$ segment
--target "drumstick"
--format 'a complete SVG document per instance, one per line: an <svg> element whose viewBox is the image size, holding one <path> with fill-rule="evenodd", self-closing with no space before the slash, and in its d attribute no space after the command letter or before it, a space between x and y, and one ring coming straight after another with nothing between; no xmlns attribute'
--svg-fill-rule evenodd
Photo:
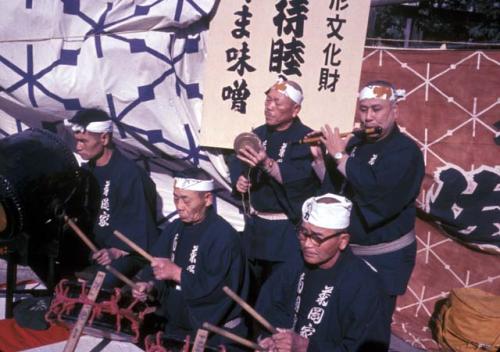
<svg viewBox="0 0 500 352"><path fill-rule="evenodd" d="M264 351L265 351L265 349L254 342L241 337L235 334L213 325L207 322L204 322L202 326L203 326L203 328L217 334L227 338L228 339L240 344L253 350Z"/></svg>
<svg viewBox="0 0 500 352"><path fill-rule="evenodd" d="M246 302L228 287L224 285L223 289L225 293L235 301L254 318L266 328L270 333L275 334L278 332L275 327L271 324L261 315Z"/></svg>
<svg viewBox="0 0 500 352"><path fill-rule="evenodd" d="M126 276L114 268L109 265L106 265L105 267L107 271L108 271L122 281L127 285L133 289L136 289L136 284Z"/></svg>
<svg viewBox="0 0 500 352"><path fill-rule="evenodd" d="M148 253L143 249L117 230L116 230L112 233L116 236L126 244L133 250L142 256L147 260L150 262L152 262L154 258Z"/></svg>
<svg viewBox="0 0 500 352"><path fill-rule="evenodd" d="M97 248L83 232L68 216L65 216L64 218L66 222L80 238L90 249L93 253L97 252L98 250Z"/></svg>
<svg viewBox="0 0 500 352"><path fill-rule="evenodd" d="M89 248L93 253L99 252L97 248L79 227L66 215L64 218L66 222ZM108 271L133 289L137 288L136 287L135 283L123 274L114 268L106 264L105 268Z"/></svg>
<svg viewBox="0 0 500 352"><path fill-rule="evenodd" d="M143 249L119 231L118 230L114 230L113 234L116 236L126 244L133 250L144 257L144 258L150 262L152 262L154 258L148 253ZM154 300L153 296L148 295L149 300Z"/></svg>

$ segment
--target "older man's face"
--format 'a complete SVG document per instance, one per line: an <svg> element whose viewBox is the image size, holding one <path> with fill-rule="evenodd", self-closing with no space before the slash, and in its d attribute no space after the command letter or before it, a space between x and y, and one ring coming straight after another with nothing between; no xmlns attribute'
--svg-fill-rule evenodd
<svg viewBox="0 0 500 352"><path fill-rule="evenodd" d="M349 241L349 235L346 233L339 233L337 231L316 226L304 221L298 229L298 237L305 262L311 265L318 266L324 269L330 268L336 263L341 251L345 249ZM333 234L338 233L337 236Z"/></svg>
<svg viewBox="0 0 500 352"><path fill-rule="evenodd" d="M380 134L373 136L372 140L379 140L385 138L390 133L394 126L399 114L397 104L385 99L374 98L370 99L360 100L358 108L359 117L364 128L374 128L379 127L383 130Z"/></svg>
<svg viewBox="0 0 500 352"><path fill-rule="evenodd" d="M174 186L174 203L181 221L190 224L195 224L205 220L207 209L212 203L212 196L210 192L203 192L181 189Z"/></svg>
<svg viewBox="0 0 500 352"><path fill-rule="evenodd" d="M265 103L265 116L267 125L279 131L286 130L290 126L300 110L300 106L288 97L272 87L268 93L267 92Z"/></svg>

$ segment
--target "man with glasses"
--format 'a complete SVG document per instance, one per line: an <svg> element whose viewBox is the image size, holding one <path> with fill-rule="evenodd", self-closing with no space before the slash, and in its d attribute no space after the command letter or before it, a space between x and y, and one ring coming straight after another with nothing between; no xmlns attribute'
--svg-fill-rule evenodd
<svg viewBox="0 0 500 352"><path fill-rule="evenodd" d="M302 206L302 222L297 229L297 235L301 248L304 261L303 267L298 271L285 267L276 275L275 280L269 280L264 286L259 297L257 308L273 325L279 327L276 334L261 340L260 345L269 351L387 351L390 326L387 325L383 305L383 290L376 274L370 266L352 253L349 247L350 236L347 231L352 205L346 198L331 193L308 199Z"/></svg>

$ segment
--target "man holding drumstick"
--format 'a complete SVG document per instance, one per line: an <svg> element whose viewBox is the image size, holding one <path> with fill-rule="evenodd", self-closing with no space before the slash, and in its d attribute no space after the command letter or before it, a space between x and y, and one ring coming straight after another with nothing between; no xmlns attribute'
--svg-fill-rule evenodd
<svg viewBox="0 0 500 352"><path fill-rule="evenodd" d="M259 296L257 308L273 326L278 326L278 332L260 342L261 346L269 351L283 352L340 351L372 352L387 351L388 347L390 326L385 325L382 287L374 270L365 262L353 254L349 246L350 235L347 231L352 203L344 197L332 194L309 198L303 205L302 210L303 215L301 224L297 228L296 236L300 242L304 260L303 266L298 271L291 268L282 268L274 278L265 284Z"/></svg>
<svg viewBox="0 0 500 352"><path fill-rule="evenodd" d="M66 123L72 129L76 143L76 151L84 161L89 161L81 167L90 171L99 187L99 206L96 220L93 231L93 240L100 249L91 255L95 264L84 270L89 274L94 274L104 266L110 265L130 278L141 269L145 263L140 257L130 254L127 246L111 234L115 229L124 233L134 242L147 251L159 235L156 226L156 188L146 171L127 158L117 149L113 140L113 123L108 114L102 110L93 108L79 111ZM119 286L123 283L113 275L107 275L104 282L103 287L108 288Z"/></svg>
<svg viewBox="0 0 500 352"><path fill-rule="evenodd" d="M174 186L174 201L179 218L167 226L153 247L151 266L140 273L140 280L133 291L134 297L144 299L148 295L155 294L161 304L160 310L156 313L166 319L165 334L182 339L187 335L194 336L204 321L222 327L244 337L246 333L245 325L240 316L241 310L221 289L226 285L246 300L248 285L248 275L246 261L238 232L212 209L214 181L200 169L190 168L176 174ZM209 344L217 344L221 342L220 337L215 336L209 339Z"/></svg>

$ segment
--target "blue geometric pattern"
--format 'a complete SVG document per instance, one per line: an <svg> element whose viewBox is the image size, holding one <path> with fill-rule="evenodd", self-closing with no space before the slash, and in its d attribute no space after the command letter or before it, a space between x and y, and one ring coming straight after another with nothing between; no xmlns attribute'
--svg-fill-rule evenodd
<svg viewBox="0 0 500 352"><path fill-rule="evenodd" d="M20 80L9 85L4 86L6 92L12 94L18 89L26 85L30 102L33 107L39 107L35 98L35 87L37 89L47 96L63 104L65 110L77 110L82 108L78 98L72 98L66 99L58 96L45 87L40 81L45 76L49 74L52 70L60 65L68 65L67 62L71 61L71 54L66 51L62 52L63 56L63 60L59 59L55 61L43 69L35 73L34 70L34 66L33 45L28 44L26 47L26 70L21 69L20 67L0 54L0 62L20 76L22 76Z"/></svg>
<svg viewBox="0 0 500 352"><path fill-rule="evenodd" d="M8 45L0 41L0 87L20 105L19 113L0 118L0 137L21 131L23 125L53 129L79 109L96 106L108 110L116 125L115 137L132 147L146 148L150 153L139 153L136 157L147 166L154 158L156 170L160 169L167 174L178 168L171 165L173 159L182 164L192 164L202 167L215 176L220 184L228 184L211 163L206 152L198 144L199 122L201 118L201 103L203 96L200 87L205 49L200 39L206 29L206 18L213 9L216 0L155 0L136 3L97 2L90 0L61 0L57 5L59 14L35 7L29 0L22 4L10 3L6 10L11 18L28 12L27 22L31 14L39 20L32 22L32 38L38 38L39 33L48 33L46 28L37 28L37 24L57 23L52 29L54 39L13 42ZM15 116L16 131L3 122ZM0 33L8 33L9 29L0 24ZM221 186L221 195L227 198L227 191ZM52 121L43 122L48 114Z"/></svg>
<svg viewBox="0 0 500 352"><path fill-rule="evenodd" d="M159 67L167 67L164 71L151 79L150 83L137 86L137 97L117 111L113 102L114 98L112 94L106 94L106 101L115 121L121 121L128 117L140 104L152 101L157 98L155 91L169 76L174 78L174 90L179 99L184 92L186 99L203 99L198 83L187 83L177 74L175 66L184 59L185 54L199 53L199 36L191 36L185 40L183 50L173 55L176 36L171 34L165 51L161 52L149 46L144 38L129 38L118 33L114 33L111 29L135 18L147 16L156 7L165 6L165 1L157 0L148 5L134 5L133 13L125 14L120 18L114 17L112 21L108 21L113 9L113 3L108 3L103 7L96 4L96 13L92 16L82 11L84 1L62 0L62 9L63 15L75 17L75 21L82 21L87 27L83 32L84 43L88 40L94 40L96 61L104 57L106 50L103 46L103 37L128 44L131 54L147 54L161 61ZM6 92L12 94L26 85L30 106L37 108L45 108L38 104L35 94L35 89L41 94L49 97L61 103L64 110L69 111L79 110L83 107L78 97L65 97L52 91L42 83L41 79L53 73L55 69L62 65L71 66L77 66L81 49L74 50L62 48L59 54L59 58L38 72L34 72L34 59L33 45L28 44L26 57L27 67L24 71L18 63L10 60L0 54L0 62L4 65L3 69L8 68L17 73L22 79L4 86ZM194 139L193 134L189 127L185 128L186 139L189 149L164 138L147 138L152 143L163 143L169 147L186 154L185 159L191 160L194 164L198 164L200 157L200 151ZM183 16L183 10L189 9L197 12L200 18L207 15L209 11L206 11L194 1L179 1L169 6L174 12L174 20L179 21ZM136 128L136 132L143 135L148 135L148 131L142 128ZM31 3L26 3L26 7L31 7ZM113 43L106 45L112 47ZM211 10L211 3L208 9Z"/></svg>

